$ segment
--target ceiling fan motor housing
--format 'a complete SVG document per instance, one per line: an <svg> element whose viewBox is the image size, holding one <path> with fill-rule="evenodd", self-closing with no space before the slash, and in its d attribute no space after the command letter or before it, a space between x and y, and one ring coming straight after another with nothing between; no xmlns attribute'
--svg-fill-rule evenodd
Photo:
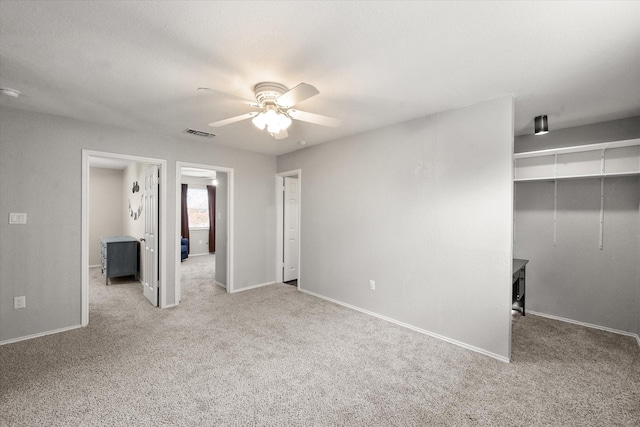
<svg viewBox="0 0 640 427"><path fill-rule="evenodd" d="M272 82L262 82L255 85L254 89L255 97L259 104L263 107L268 104L275 104L275 99L288 91L287 87L281 84Z"/></svg>

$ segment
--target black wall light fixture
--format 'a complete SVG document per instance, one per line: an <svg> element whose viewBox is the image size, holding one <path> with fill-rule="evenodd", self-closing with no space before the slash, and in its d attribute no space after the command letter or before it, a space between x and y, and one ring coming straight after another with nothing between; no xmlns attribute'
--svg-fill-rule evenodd
<svg viewBox="0 0 640 427"><path fill-rule="evenodd" d="M535 135L543 135L548 133L549 131L548 124L548 120L546 115L543 115L535 117L534 124L534 130Z"/></svg>

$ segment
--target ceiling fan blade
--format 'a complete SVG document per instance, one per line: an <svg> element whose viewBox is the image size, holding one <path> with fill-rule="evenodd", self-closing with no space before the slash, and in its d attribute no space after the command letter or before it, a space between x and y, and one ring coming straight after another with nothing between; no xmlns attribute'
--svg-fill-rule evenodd
<svg viewBox="0 0 640 427"><path fill-rule="evenodd" d="M283 108L289 108L301 102L318 94L320 92L313 86L305 83L301 83L296 86L278 97L275 101L277 105Z"/></svg>
<svg viewBox="0 0 640 427"><path fill-rule="evenodd" d="M287 138L288 137L288 133L286 129L284 129L279 132L279 133L272 134L273 138L278 140Z"/></svg>
<svg viewBox="0 0 640 427"><path fill-rule="evenodd" d="M260 107L257 101L253 100L253 101L230 94L223 92L218 91L214 89L205 87L199 87L198 90L200 92L205 92L215 94L219 96L230 98L256 108Z"/></svg>
<svg viewBox="0 0 640 427"><path fill-rule="evenodd" d="M336 127L341 124L340 120L330 117L298 110L291 109L287 111L288 115L294 119L302 121L321 125L331 127Z"/></svg>
<svg viewBox="0 0 640 427"><path fill-rule="evenodd" d="M240 121L248 119L254 117L259 114L257 113L259 112L251 112L245 114L218 121L207 124L211 127L219 127L230 124Z"/></svg>

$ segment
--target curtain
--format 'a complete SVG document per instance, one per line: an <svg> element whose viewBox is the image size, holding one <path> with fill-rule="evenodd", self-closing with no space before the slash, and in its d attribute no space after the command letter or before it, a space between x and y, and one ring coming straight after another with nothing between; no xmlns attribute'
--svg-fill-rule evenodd
<svg viewBox="0 0 640 427"><path fill-rule="evenodd" d="M207 185L208 197L208 201L209 221L210 225L209 230L209 253L215 253L215 234L216 198L216 187L211 185Z"/></svg>
<svg viewBox="0 0 640 427"><path fill-rule="evenodd" d="M183 238L189 239L189 226L187 204L187 196L188 184L182 184L181 195L181 234ZM187 246L188 252L190 249L190 242L188 242Z"/></svg>

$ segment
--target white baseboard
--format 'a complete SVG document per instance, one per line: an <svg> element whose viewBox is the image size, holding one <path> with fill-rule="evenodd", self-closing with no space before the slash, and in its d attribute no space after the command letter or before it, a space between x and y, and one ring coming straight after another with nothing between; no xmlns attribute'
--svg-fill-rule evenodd
<svg viewBox="0 0 640 427"><path fill-rule="evenodd" d="M219 282L214 280L214 284L215 284L225 289L227 288L226 285L223 284Z"/></svg>
<svg viewBox="0 0 640 427"><path fill-rule="evenodd" d="M82 327L82 325L76 325L68 327L47 331L40 333L24 336L11 339L3 341L0 341L0 346L4 345L32 339L59 333L64 332Z"/></svg>
<svg viewBox="0 0 640 427"><path fill-rule="evenodd" d="M265 286L271 285L277 283L274 281L270 281L272 282L267 282L250 286L239 289L236 289L231 292L234 293L250 290Z"/></svg>
<svg viewBox="0 0 640 427"><path fill-rule="evenodd" d="M360 312L395 324L412 330L432 337L458 346L496 359L500 361L509 363L510 359L499 355L444 336L425 330L403 322L352 305L303 289L299 289L300 291L308 294Z"/></svg>
<svg viewBox="0 0 640 427"><path fill-rule="evenodd" d="M548 314L537 312L527 309L526 312L528 314L532 314L538 316L569 323L591 328L605 331L617 334L628 336L635 338L640 347L640 335L630 332L615 329L598 325L588 323L566 318Z"/></svg>

